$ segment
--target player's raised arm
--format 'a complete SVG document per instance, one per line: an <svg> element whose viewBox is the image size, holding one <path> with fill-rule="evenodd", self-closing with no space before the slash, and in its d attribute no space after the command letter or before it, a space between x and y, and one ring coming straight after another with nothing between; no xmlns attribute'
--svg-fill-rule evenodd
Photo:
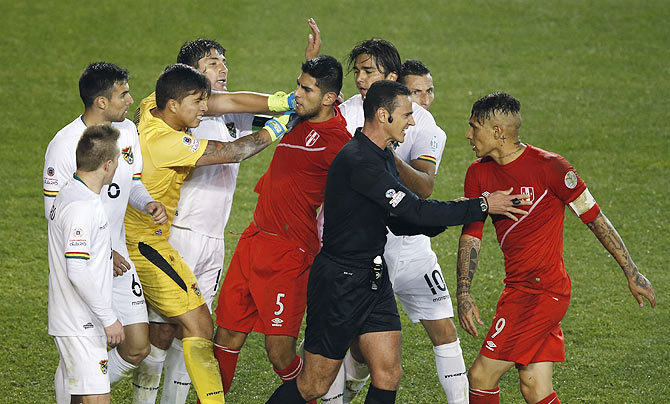
<svg viewBox="0 0 670 404"><path fill-rule="evenodd" d="M278 92L272 95L252 92L231 92L229 93L214 93L210 95L207 104L207 110L206 115L213 116L217 116L230 113L274 113L287 111L295 109L295 98L293 93L287 94L283 92Z"/></svg>
<svg viewBox="0 0 670 404"><path fill-rule="evenodd" d="M460 236L457 263L457 298L459 322L462 328L474 337L478 337L478 331L475 322L476 321L481 325L483 324L477 306L472 298L470 294L470 287L473 280L475 271L478 265L478 258L481 245L481 239L464 233Z"/></svg>
<svg viewBox="0 0 670 404"><path fill-rule="evenodd" d="M593 221L586 224L589 228L596 236L600 242L605 248L614 258L622 269L628 281L628 287L641 308L644 304L642 296L646 297L653 309L656 303L655 293L651 284L647 278L639 272L637 267L630 256L628 251L622 239L614 227L604 214L601 212Z"/></svg>
<svg viewBox="0 0 670 404"><path fill-rule="evenodd" d="M312 33L308 35L308 40L307 45L305 49L305 59L308 60L318 56L319 54L322 43L320 35L320 31L314 19L310 17L307 21L311 29Z"/></svg>

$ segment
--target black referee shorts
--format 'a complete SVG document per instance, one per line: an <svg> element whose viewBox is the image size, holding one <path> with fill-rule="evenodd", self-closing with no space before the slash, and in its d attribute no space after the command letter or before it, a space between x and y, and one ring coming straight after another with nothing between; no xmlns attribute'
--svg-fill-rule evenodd
<svg viewBox="0 0 670 404"><path fill-rule="evenodd" d="M307 324L305 338L305 348L308 352L339 360L343 359L349 347L357 336L371 332L398 331L402 328L392 287L385 263L381 286L376 292L370 289L370 270L373 264L371 259L368 265L357 262L344 262L331 257L322 252L315 258L310 272L307 293Z"/></svg>

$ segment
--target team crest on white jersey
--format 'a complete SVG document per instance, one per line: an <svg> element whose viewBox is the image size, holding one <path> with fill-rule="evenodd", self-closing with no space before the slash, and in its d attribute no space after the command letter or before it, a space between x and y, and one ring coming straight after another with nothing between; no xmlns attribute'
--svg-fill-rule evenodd
<svg viewBox="0 0 670 404"><path fill-rule="evenodd" d="M308 148L309 147L313 146L319 138L320 135L315 130L311 130L305 139L305 144Z"/></svg>
<svg viewBox="0 0 670 404"><path fill-rule="evenodd" d="M225 124L231 137L233 138L237 138L237 130L235 126L235 122L226 122Z"/></svg>
<svg viewBox="0 0 670 404"><path fill-rule="evenodd" d="M520 193L523 194L529 195L530 197L529 201L532 203L533 201L534 203L534 188L532 187L520 187Z"/></svg>
<svg viewBox="0 0 670 404"><path fill-rule="evenodd" d="M121 150L121 153L124 159L128 164L132 165L134 161L134 157L132 149L132 146L127 146Z"/></svg>
<svg viewBox="0 0 670 404"><path fill-rule="evenodd" d="M102 374L107 374L108 372L108 360L101 360L99 363Z"/></svg>

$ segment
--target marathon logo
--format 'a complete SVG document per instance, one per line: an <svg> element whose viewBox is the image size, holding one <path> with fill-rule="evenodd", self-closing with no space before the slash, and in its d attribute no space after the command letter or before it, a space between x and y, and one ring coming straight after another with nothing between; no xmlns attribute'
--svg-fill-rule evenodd
<svg viewBox="0 0 670 404"><path fill-rule="evenodd" d="M94 326L91 322L87 322L89 323L83 325L83 328L86 329L90 329L94 328Z"/></svg>
<svg viewBox="0 0 670 404"><path fill-rule="evenodd" d="M443 301L447 299L448 297L448 295L444 295L433 299L432 301L436 303L437 302Z"/></svg>
<svg viewBox="0 0 670 404"><path fill-rule="evenodd" d="M445 375L446 380L447 379L455 377L463 376L466 375L467 372L463 371L465 372L456 373L456 374Z"/></svg>

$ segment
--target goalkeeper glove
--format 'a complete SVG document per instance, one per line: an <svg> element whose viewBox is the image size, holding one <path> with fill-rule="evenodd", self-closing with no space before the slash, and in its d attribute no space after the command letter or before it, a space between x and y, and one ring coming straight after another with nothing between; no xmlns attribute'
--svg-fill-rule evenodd
<svg viewBox="0 0 670 404"><path fill-rule="evenodd" d="M268 97L268 110L275 112L283 112L289 110L294 110L296 105L294 93L287 94L281 91L269 96Z"/></svg>
<svg viewBox="0 0 670 404"><path fill-rule="evenodd" d="M266 122L263 128L270 134L272 141L291 131L300 121L297 115L293 112L286 112L285 114L271 119Z"/></svg>

